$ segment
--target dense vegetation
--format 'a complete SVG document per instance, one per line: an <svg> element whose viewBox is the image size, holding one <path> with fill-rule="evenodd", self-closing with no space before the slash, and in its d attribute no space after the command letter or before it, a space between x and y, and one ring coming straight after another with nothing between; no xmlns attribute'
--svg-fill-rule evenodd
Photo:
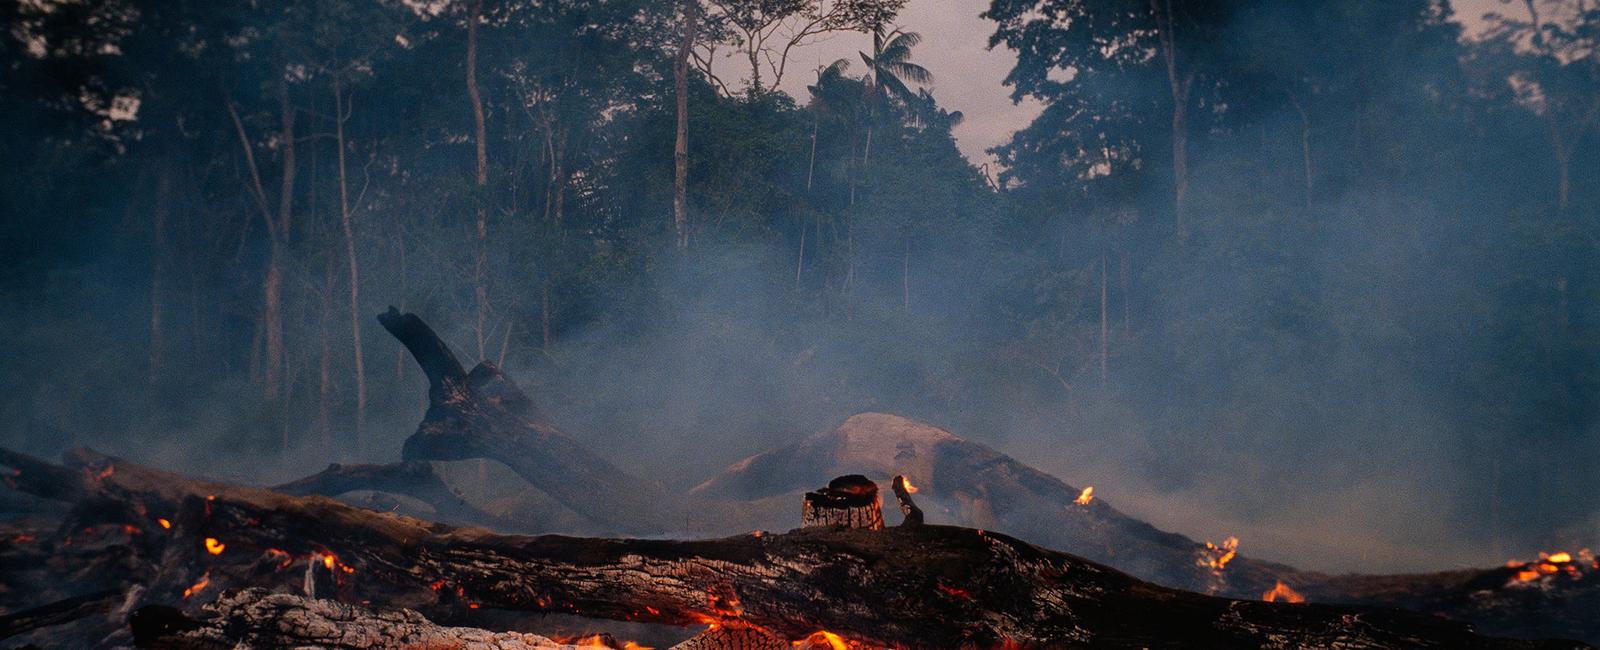
<svg viewBox="0 0 1600 650"><path fill-rule="evenodd" d="M1239 481L1229 507L1242 518L1316 494L1363 496L1390 485L1482 550L1595 534L1600 376L1600 170L1595 126L1600 117L1600 12L1584 0L1528 0L1468 40L1442 0L1322 1L992 0L993 43L1019 55L1008 84L1047 108L996 152L1004 171L994 178L961 156L950 133L962 116L937 104L915 54L937 41L893 20L904 2L706 0L704 6L639 0L194 2L6 2L0 53L4 161L0 264L4 439L42 451L70 444L285 476L327 459L388 458L416 418L416 373L370 320L387 303L424 314L467 354L503 362L594 445L678 483L864 408L923 417L1015 450L1073 449L1173 492ZM779 31L803 27L875 33L873 51L821 70L784 69ZM682 204L674 206L680 97L687 112ZM775 91L779 74L815 77L805 97Z"/></svg>

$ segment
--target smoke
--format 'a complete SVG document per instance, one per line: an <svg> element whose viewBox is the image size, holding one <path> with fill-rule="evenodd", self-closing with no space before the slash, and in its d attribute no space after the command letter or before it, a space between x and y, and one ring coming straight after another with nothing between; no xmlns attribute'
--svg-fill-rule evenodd
<svg viewBox="0 0 1600 650"><path fill-rule="evenodd" d="M631 250L649 280L594 279L607 290L584 293L586 317L546 349L526 330L490 342L489 357L508 341L504 367L560 425L588 446L637 474L685 490L734 461L834 426L853 413L875 409L923 419L1008 453L1160 527L1205 540L1240 536L1242 553L1328 571L1390 571L1490 565L1561 545L1591 544L1600 534L1593 488L1572 465L1597 453L1592 419L1560 429L1534 421L1520 439L1483 423L1538 410L1546 382L1481 374L1527 343L1507 340L1505 313L1525 309L1539 321L1554 289L1549 276L1514 278L1542 248L1494 249L1502 210L1429 200L1442 194L1478 195L1486 163L1471 151L1433 165L1464 172L1421 189L1400 181L1366 195L1322 197L1313 211L1286 203L1244 212L1257 194L1295 197L1298 116L1286 108L1254 119L1283 146L1208 143L1194 150L1195 233L1182 250L1154 250L1115 239L1152 226L1148 209L1121 225L1075 206L1006 223L920 241L912 263L909 307L902 305L898 251L864 230L858 279L850 288L793 285L794 247L706 237L685 260L644 245ZM165 306L171 319L161 383L146 382L148 270L132 267L127 223L106 217L81 243L85 258L38 282L49 290L6 295L1 441L44 456L82 444L159 467L258 484L297 478L334 461L392 461L423 412L426 383L370 315L399 304L430 322L465 360L477 355L470 292L453 246L398 252L383 219L428 224L412 241L465 241L463 221L377 213L362 240L364 345L371 403L361 446L352 430L351 362L342 310L321 311L325 252L307 245L294 259L288 401L268 405L250 375L254 306L247 301L262 252L237 244L237 276L200 279ZM529 259L497 259L493 278L510 318L526 318L540 299ZM1503 179L1505 204L1526 201L1546 172L1532 165L1524 177ZM337 388L329 404L319 400L322 328L333 331L329 369ZM1106 285L1110 342L1104 376L1098 358L1101 284ZM1234 163L1267 154L1279 157L1281 175L1265 178ZM1136 207L1163 203L1168 188L1146 187L1127 200ZM1578 284L1595 270L1582 257L1562 273ZM1318 154L1343 142L1319 131ZM210 305L220 288L246 299ZM1476 387L1503 387L1499 403ZM439 214L469 214L460 206L440 205ZM1523 289L1535 305L1511 302ZM1260 238L1223 236L1231 228Z"/></svg>

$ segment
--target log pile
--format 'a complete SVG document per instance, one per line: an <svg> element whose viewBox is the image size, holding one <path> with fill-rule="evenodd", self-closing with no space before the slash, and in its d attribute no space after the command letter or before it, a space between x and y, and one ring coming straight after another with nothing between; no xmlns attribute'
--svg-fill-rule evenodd
<svg viewBox="0 0 1600 650"><path fill-rule="evenodd" d="M1481 648L1577 648L1582 644L1523 642L1477 636L1464 624L1388 609L1237 601L1158 587L1100 565L994 533L937 525L905 526L874 530L833 526L696 541L513 536L447 526L353 507L324 497L296 497L265 490L198 481L80 450L61 467L7 452L2 458L71 482L26 481L35 493L72 497L76 520L146 527L168 518L174 527L141 535L131 552L146 583L143 612L167 631L198 630L161 607L191 607L234 589L253 587L294 592L302 557L338 567L340 601L380 603L449 615L480 608L535 612L574 612L600 618L753 630L785 640L803 641L824 630L863 647L1050 647L1077 642L1109 647L1252 647ZM437 632L412 619L383 614L394 630ZM248 612L262 598L245 598L217 612Z"/></svg>
<svg viewBox="0 0 1600 650"><path fill-rule="evenodd" d="M1048 647L1081 643L1105 647L1351 647L1572 648L1570 642L1526 642L1477 636L1467 624L1367 605L1405 605L1533 638L1557 632L1594 638L1600 585L1517 591L1518 601L1500 597L1510 568L1457 575L1328 577L1240 558L1223 575L1201 545L1122 515L1100 501L1072 504L1079 491L992 450L893 415L861 416L879 429L857 439L813 439L741 463L738 472L708 482L685 499L622 471L551 424L517 385L487 361L468 371L421 319L392 309L379 320L412 353L428 378L429 409L396 464L341 466L267 490L197 481L79 449L59 465L0 449L7 484L19 491L72 506L62 523L0 538L0 591L0 631L48 627L76 647L122 645L138 630L148 643L187 643L180 637L238 643L257 626L279 629L286 611L315 628L340 616L426 639L457 637L458 645L537 642L495 635L484 612L565 613L605 619L712 627L678 647L684 650L804 647ZM362 489L422 500L444 522L520 531L538 524L502 520L469 504L435 473L430 461L493 459L607 533L654 534L706 525L682 513L755 513L719 498L802 488L822 476L852 473L802 497L802 530L690 541L504 535L360 509L329 498ZM1225 599L1150 584L1092 561L972 528L926 525L910 481L931 485L939 520L1005 524L1025 533L1064 528L1075 549L1167 584L1200 588L1220 580ZM1255 602L1261 585L1284 583L1314 600L1355 602L1358 607ZM889 477L904 523L885 530L878 487L870 476ZM791 525L795 493L783 497L775 530ZM371 603L370 609L340 609L324 602ZM144 627L124 625L133 611L142 612ZM292 602L267 593L310 593ZM1038 506L1032 517L997 518Z"/></svg>

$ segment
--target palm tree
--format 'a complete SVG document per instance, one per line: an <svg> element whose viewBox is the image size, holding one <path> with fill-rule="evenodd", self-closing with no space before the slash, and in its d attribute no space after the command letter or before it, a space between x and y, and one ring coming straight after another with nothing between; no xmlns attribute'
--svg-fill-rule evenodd
<svg viewBox="0 0 1600 650"><path fill-rule="evenodd" d="M878 103L892 99L898 99L910 106L916 106L917 94L910 89L907 83L926 84L932 83L932 74L925 68L910 61L911 48L920 43L921 35L915 32L905 32L897 29L885 34L881 25L873 30L873 55L857 52L869 70L868 95L866 99L868 114L866 141L863 153L863 166L870 157L874 117Z"/></svg>

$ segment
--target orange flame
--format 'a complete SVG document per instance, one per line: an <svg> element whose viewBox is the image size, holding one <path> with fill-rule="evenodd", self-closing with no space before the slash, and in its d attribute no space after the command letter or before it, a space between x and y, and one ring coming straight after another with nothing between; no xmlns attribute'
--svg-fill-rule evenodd
<svg viewBox="0 0 1600 650"><path fill-rule="evenodd" d="M849 646L839 635L826 631L817 631L800 641L793 642L791 645L796 647L803 646L807 648L826 648L830 650L849 650Z"/></svg>
<svg viewBox="0 0 1600 650"><path fill-rule="evenodd" d="M1215 545L1208 541L1204 545L1211 556L1200 561L1201 566L1208 566L1214 570L1219 571L1223 570L1230 561L1235 558L1239 541L1237 537L1230 536L1220 545Z"/></svg>
<svg viewBox="0 0 1600 650"><path fill-rule="evenodd" d="M185 589L182 596L186 599L197 593L205 588L209 585L209 571L206 571L195 584Z"/></svg>
<svg viewBox="0 0 1600 650"><path fill-rule="evenodd" d="M172 525L168 519L162 518L158 518L158 524L164 529L171 529Z"/></svg>
<svg viewBox="0 0 1600 650"><path fill-rule="evenodd" d="M900 477L907 493L916 493L919 491L917 487L913 485L908 476L901 475Z"/></svg>
<svg viewBox="0 0 1600 650"><path fill-rule="evenodd" d="M204 542L207 552L213 555L219 555L225 551L225 545L216 538L206 537Z"/></svg>
<svg viewBox="0 0 1600 650"><path fill-rule="evenodd" d="M1300 594L1279 580L1273 588L1262 595L1262 600L1268 602L1305 603L1305 598Z"/></svg>
<svg viewBox="0 0 1600 650"><path fill-rule="evenodd" d="M1087 505L1092 502L1094 489L1091 485L1083 489L1074 502L1078 505Z"/></svg>
<svg viewBox="0 0 1600 650"><path fill-rule="evenodd" d="M1570 553L1566 552L1558 552L1547 556L1546 561L1555 564L1568 563L1572 561L1572 557Z"/></svg>

